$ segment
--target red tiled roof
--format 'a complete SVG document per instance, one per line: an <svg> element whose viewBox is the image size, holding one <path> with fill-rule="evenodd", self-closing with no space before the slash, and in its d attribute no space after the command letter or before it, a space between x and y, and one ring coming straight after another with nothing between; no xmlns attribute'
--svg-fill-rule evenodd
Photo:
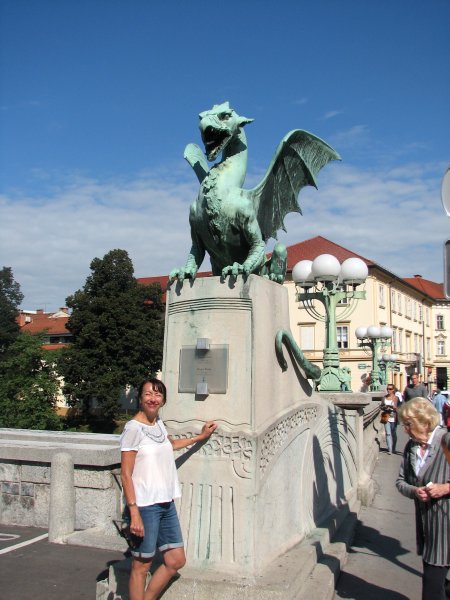
<svg viewBox="0 0 450 600"><path fill-rule="evenodd" d="M53 313L43 313L41 314L35 314L31 315L31 321L23 325L20 330L33 334L45 331L52 335L66 335L71 334L66 327L70 315L53 318Z"/></svg>
<svg viewBox="0 0 450 600"><path fill-rule="evenodd" d="M404 282L405 281L417 289L431 297L435 299L446 299L444 291L443 283L438 283L422 278L419 274L411 278L404 278Z"/></svg>
<svg viewBox="0 0 450 600"><path fill-rule="evenodd" d="M341 263L348 258L357 257L364 261L367 266L374 266L376 263L341 246L321 236L317 236L287 247L288 255L288 271L291 271L295 264L301 260L313 260L318 256L325 253L334 255Z"/></svg>

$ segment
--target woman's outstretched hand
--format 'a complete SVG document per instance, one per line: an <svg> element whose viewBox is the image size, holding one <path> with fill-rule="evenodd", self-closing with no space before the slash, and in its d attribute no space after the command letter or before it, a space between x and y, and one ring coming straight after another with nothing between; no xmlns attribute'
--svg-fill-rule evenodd
<svg viewBox="0 0 450 600"><path fill-rule="evenodd" d="M217 424L213 421L208 421L203 425L200 436L204 440L208 439L217 428Z"/></svg>

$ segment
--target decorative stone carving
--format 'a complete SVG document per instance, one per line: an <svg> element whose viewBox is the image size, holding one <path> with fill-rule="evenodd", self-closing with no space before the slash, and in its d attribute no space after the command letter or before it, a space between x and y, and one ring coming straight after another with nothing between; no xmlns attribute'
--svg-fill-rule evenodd
<svg viewBox="0 0 450 600"><path fill-rule="evenodd" d="M259 467L261 476L263 475L272 459L279 449L283 446L287 439L294 430L299 429L316 419L318 415L318 410L317 406L310 406L298 410L281 421L267 432L262 441Z"/></svg>
<svg viewBox="0 0 450 600"><path fill-rule="evenodd" d="M232 435L216 431L213 436L200 447L198 453L204 456L222 458L228 458L232 460L235 472L239 477L248 478L251 476L251 469L252 459L255 453L255 441L242 435ZM181 439L193 437L195 434L192 432L172 435L172 439ZM189 450L186 449L179 452L182 454Z"/></svg>

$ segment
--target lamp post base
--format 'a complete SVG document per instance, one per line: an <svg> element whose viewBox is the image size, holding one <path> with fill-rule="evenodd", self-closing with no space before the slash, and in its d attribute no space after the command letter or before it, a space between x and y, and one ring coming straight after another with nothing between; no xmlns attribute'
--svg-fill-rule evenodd
<svg viewBox="0 0 450 600"><path fill-rule="evenodd" d="M350 369L346 367L338 367L328 366L323 369L318 386L319 392L347 392L351 391L350 386L351 382Z"/></svg>

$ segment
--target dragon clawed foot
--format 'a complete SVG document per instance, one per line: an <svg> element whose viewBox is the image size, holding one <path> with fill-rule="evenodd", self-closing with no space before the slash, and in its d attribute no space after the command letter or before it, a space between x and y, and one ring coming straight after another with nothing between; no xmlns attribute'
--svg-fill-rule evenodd
<svg viewBox="0 0 450 600"><path fill-rule="evenodd" d="M227 266L222 269L222 277L225 278L229 275L236 277L240 274L247 276L249 275L250 271L245 265L236 262L231 265Z"/></svg>
<svg viewBox="0 0 450 600"><path fill-rule="evenodd" d="M175 268L170 272L169 277L169 284L173 283L177 279L182 282L186 279L195 279L196 274L197 270L190 268Z"/></svg>
<svg viewBox="0 0 450 600"><path fill-rule="evenodd" d="M271 281L282 284L284 281L284 274L270 273L268 277Z"/></svg>

